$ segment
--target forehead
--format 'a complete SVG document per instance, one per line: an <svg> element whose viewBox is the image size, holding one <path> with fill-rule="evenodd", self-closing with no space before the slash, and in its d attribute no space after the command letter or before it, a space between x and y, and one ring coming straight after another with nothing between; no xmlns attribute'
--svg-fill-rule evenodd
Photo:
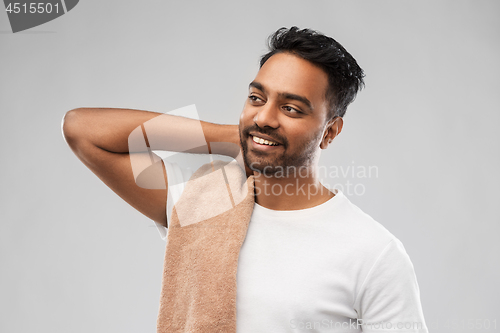
<svg viewBox="0 0 500 333"><path fill-rule="evenodd" d="M310 100L315 108L324 104L326 105L325 97L328 84L328 77L325 71L316 65L295 55L288 53L277 53L269 58L260 69L255 79L258 82L263 85L270 94L277 93L289 93L303 96Z"/></svg>

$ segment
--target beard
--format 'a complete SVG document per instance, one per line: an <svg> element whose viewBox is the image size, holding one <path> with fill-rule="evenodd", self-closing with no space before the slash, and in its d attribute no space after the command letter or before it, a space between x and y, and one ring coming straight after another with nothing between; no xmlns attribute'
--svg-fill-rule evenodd
<svg viewBox="0 0 500 333"><path fill-rule="evenodd" d="M288 177L292 170L294 174L302 168L308 168L315 159L318 145L317 138L317 134L305 139L299 143L294 152L291 151L287 138L279 134L276 129L265 128L261 128L255 124L242 129L240 125L240 142L242 149L244 162L251 170L268 176L281 177ZM274 139L273 141L279 142L282 147L281 151L271 153L260 151L250 150L248 146L248 139L250 136L249 132L260 133L266 135Z"/></svg>

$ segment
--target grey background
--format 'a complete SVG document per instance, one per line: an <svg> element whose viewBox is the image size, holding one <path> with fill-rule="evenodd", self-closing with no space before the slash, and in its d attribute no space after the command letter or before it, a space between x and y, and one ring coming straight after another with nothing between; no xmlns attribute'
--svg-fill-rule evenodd
<svg viewBox="0 0 500 333"><path fill-rule="evenodd" d="M53 21L22 33L11 34L5 11L0 12L0 147L2 153L0 199L0 332L155 332L165 243L160 238L153 222L133 209L109 189L76 158L63 140L60 127L63 114L72 108L87 106L136 108L164 113L194 103L202 119L220 123L237 123L250 82L257 72L258 57L266 51L265 38L279 27L294 25L316 29L336 38L352 54L367 73L366 88L346 112L344 130L322 157L323 166L377 166L378 177L334 180L344 184L347 180L364 185L365 193L348 197L402 240L415 266L426 320L431 332L494 332L493 325L499 326L499 185L499 114L500 1L276 1L272 2L198 1L105 1L89 0L80 2L72 11ZM479 328L490 321L491 329Z"/></svg>

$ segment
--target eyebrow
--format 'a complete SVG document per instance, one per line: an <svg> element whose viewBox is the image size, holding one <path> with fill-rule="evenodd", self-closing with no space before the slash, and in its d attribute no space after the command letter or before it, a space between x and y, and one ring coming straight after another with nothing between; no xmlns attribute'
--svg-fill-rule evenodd
<svg viewBox="0 0 500 333"><path fill-rule="evenodd" d="M305 104L311 111L314 110L312 104L306 97L295 94L283 92L279 92L278 95L281 98L285 99L296 100ZM249 88L253 87L267 94L267 92L265 88L261 83L254 81L253 81L249 84Z"/></svg>

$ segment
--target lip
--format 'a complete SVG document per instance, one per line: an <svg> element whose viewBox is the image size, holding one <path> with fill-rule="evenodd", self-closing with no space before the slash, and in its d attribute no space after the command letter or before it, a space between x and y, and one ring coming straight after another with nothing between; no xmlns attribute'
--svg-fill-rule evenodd
<svg viewBox="0 0 500 333"><path fill-rule="evenodd" d="M282 143L275 139L266 135L259 133L252 132L248 135L252 137L255 136L261 138L265 140L272 141L278 143L280 145L282 145ZM250 139L252 139L251 137Z"/></svg>

